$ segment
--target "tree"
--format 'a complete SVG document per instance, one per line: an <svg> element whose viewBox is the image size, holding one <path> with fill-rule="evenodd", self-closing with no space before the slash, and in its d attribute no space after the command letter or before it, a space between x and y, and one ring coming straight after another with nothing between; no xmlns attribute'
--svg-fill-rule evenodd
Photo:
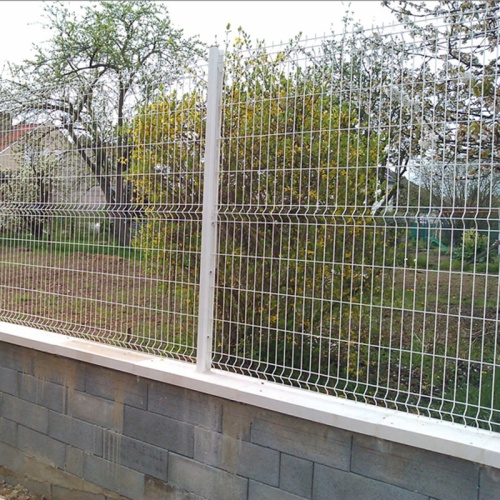
<svg viewBox="0 0 500 500"><path fill-rule="evenodd" d="M420 153L421 128L416 124L415 116L418 112L419 102L410 98L410 94L406 90L416 86L423 87L422 83L424 70L414 64L411 44L399 33L388 33L376 28L368 30L358 23L353 23L348 11L344 20L344 30L340 35L335 33L321 41L321 50L313 49L303 51L314 64L317 72L321 72L331 91L351 109L355 111L364 125L362 133L373 138L378 138L378 176L379 188L377 197L373 207L373 214L377 216L384 212L398 194L401 180L408 174L410 163L416 154ZM388 177L396 179L394 183L388 183Z"/></svg>
<svg viewBox="0 0 500 500"><path fill-rule="evenodd" d="M500 129L498 125L498 103L500 96L499 76L500 58L498 51L500 32L500 5L493 0L476 2L457 0L443 0L433 3L390 1L382 2L393 11L408 31L408 55L416 74L422 75L421 82L409 81L402 87L405 98L416 102L414 128L419 131L418 141L414 145L409 163L411 177L430 193L430 198L443 209L441 213L451 218L448 222L455 230L454 243L460 242L460 228L467 227L491 233L498 220L497 209L500 181Z"/></svg>
<svg viewBox="0 0 500 500"><path fill-rule="evenodd" d="M422 126L423 155L441 164L443 169L454 170L456 164L459 168L451 177L455 182L490 177L500 173L500 132L497 113L500 91L498 73L500 62L498 47L500 32L500 5L494 0L476 2L459 0L442 0L428 4L421 2L383 1L395 13L399 20L407 26L414 40L413 49L414 55L422 60L421 66L433 67L431 76L434 81L431 94L418 92L414 95L420 102L427 103Z"/></svg>
<svg viewBox="0 0 500 500"><path fill-rule="evenodd" d="M383 231L374 224L371 209L376 197L379 148L384 146L381 136L361 133L366 119L330 91L329 82L313 65L300 63L298 46L295 40L277 54L269 55L261 41L254 44L241 29L232 48L226 48L219 200L219 240L217 282L218 286L216 331L218 362L253 371L259 364L269 374L278 364L284 371L302 377L301 369L326 373L331 370L344 373L355 366L356 353L348 357L351 324L361 321L360 304L380 271L373 264L378 254L373 250L384 241ZM136 243L149 251L148 263L172 280L179 281L179 275L169 274L183 267L186 278L182 282L191 282L198 269L198 262L186 258L200 251L202 182L200 165L203 161L205 115L204 88L182 93L170 92L140 109L132 123L133 165L129 177L148 216L138 235ZM238 365L242 358L248 360L245 366ZM356 302L347 309L342 304Z"/></svg>
<svg viewBox="0 0 500 500"><path fill-rule="evenodd" d="M123 2L102 1L82 7L80 16L58 2L45 5L45 27L51 31L51 37L46 44L35 47L35 57L18 65L10 65L10 77L2 79L0 89L0 105L19 116L31 120L50 119L64 131L95 177L107 201L117 241L122 245L129 244L131 217L131 191L125 181L125 173L129 166L130 146L126 131L126 124L137 101L147 102L159 93L162 85L168 85L185 72L193 58L199 58L202 45L193 39L184 37L182 30L173 27L164 4L140 0Z"/></svg>
<svg viewBox="0 0 500 500"><path fill-rule="evenodd" d="M496 206L500 195L500 175L468 175L474 164L466 164L456 163L453 169L445 168L442 163L437 163L427 159L422 159L414 166L410 167L410 171L420 185L431 193L438 206L449 209L458 207L467 209Z"/></svg>
<svg viewBox="0 0 500 500"><path fill-rule="evenodd" d="M16 232L26 227L36 239L41 240L46 230L44 219L41 213L53 200L57 173L58 159L53 155L40 155L36 149L26 148L18 159L19 169L11 172L3 173L3 181L0 185L0 196L2 208L13 207L15 210L6 210L2 215L3 229Z"/></svg>

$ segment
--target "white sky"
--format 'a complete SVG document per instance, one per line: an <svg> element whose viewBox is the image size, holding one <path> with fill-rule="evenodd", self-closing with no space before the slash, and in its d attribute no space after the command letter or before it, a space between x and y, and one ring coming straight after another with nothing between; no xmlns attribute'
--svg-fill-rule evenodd
<svg viewBox="0 0 500 500"><path fill-rule="evenodd" d="M308 36L330 34L332 25L340 31L343 16L350 2L329 0L323 1L310 0L306 1L276 1L272 0L250 1L186 1L179 0L166 2L174 27L184 29L185 36L199 35L201 40L209 44L214 43L216 38L222 47L225 37L225 27L229 21L234 34L239 25L254 38L264 39L271 44L287 40L300 32ZM0 69L6 61L20 62L30 55L32 44L41 42L49 37L50 31L41 29L40 23L43 5L42 1L9 1L0 1ZM361 20L366 26L386 24L392 21L392 16L388 9L382 7L379 0L373 1L353 1L351 5L355 18ZM70 2L75 8L90 2Z"/></svg>

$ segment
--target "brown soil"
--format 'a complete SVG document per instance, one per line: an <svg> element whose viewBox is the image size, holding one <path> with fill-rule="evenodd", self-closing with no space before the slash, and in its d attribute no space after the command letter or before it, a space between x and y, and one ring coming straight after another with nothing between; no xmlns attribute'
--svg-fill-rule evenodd
<svg viewBox="0 0 500 500"><path fill-rule="evenodd" d="M175 319L173 314L179 307L175 299L175 293L171 293L167 283L162 285L154 276L146 275L136 260L115 256L83 253L79 252L67 254L32 251L26 248L0 249L0 315L4 321L27 325L62 333L70 333L97 340L111 339L115 342L131 342L145 334L149 337L166 338L174 329L179 331L181 325L172 323Z"/></svg>
<svg viewBox="0 0 500 500"><path fill-rule="evenodd" d="M385 321L390 320L396 333L401 332L404 338L409 339L414 335L425 335L430 343L442 340L453 341L463 337L472 340L491 334L495 336L499 314L499 276L490 274L477 274L430 270L398 269L393 273L389 273L385 285L390 291L392 282L400 307L391 307L384 311Z"/></svg>
<svg viewBox="0 0 500 500"><path fill-rule="evenodd" d="M25 488L20 485L13 485L9 484L4 481L0 481L0 500L45 500L45 497L31 493L29 490Z"/></svg>

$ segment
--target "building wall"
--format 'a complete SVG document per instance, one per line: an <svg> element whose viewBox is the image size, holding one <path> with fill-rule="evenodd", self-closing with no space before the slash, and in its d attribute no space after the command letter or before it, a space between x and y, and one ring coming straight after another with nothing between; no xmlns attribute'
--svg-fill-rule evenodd
<svg viewBox="0 0 500 500"><path fill-rule="evenodd" d="M30 149L39 150L36 156L39 161L48 161L52 157L52 161L56 161L56 165L50 169L53 185L52 202L66 204L70 209L72 205L85 205L89 208L100 209L106 207L105 197L98 185L94 176L80 154L67 139L60 130L51 125L39 125L35 129L24 132L18 132L19 137L11 145L0 152L0 172L5 174L18 171L23 166L22 162L23 152ZM2 114L0 112L0 135L1 131ZM86 152L92 157L92 151ZM30 175L35 175L31 170Z"/></svg>
<svg viewBox="0 0 500 500"><path fill-rule="evenodd" d="M55 499L200 499L355 499L500 499L500 470L444 455L359 434L198 392L7 343L0 342L0 479L22 484L39 493Z"/></svg>

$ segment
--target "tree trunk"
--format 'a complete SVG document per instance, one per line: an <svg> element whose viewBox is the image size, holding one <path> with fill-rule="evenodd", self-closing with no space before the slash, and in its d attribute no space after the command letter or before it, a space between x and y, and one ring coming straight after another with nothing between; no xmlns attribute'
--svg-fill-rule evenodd
<svg viewBox="0 0 500 500"><path fill-rule="evenodd" d="M128 167L129 156L127 140L123 132L123 125L124 123L123 114L125 98L127 91L127 86L120 82L119 88L118 111L118 119L117 123L118 135L116 166L116 182L115 205L110 212L112 218L114 237L120 246L129 246L131 237L131 221L132 217L131 206L131 194L128 185L122 176Z"/></svg>

